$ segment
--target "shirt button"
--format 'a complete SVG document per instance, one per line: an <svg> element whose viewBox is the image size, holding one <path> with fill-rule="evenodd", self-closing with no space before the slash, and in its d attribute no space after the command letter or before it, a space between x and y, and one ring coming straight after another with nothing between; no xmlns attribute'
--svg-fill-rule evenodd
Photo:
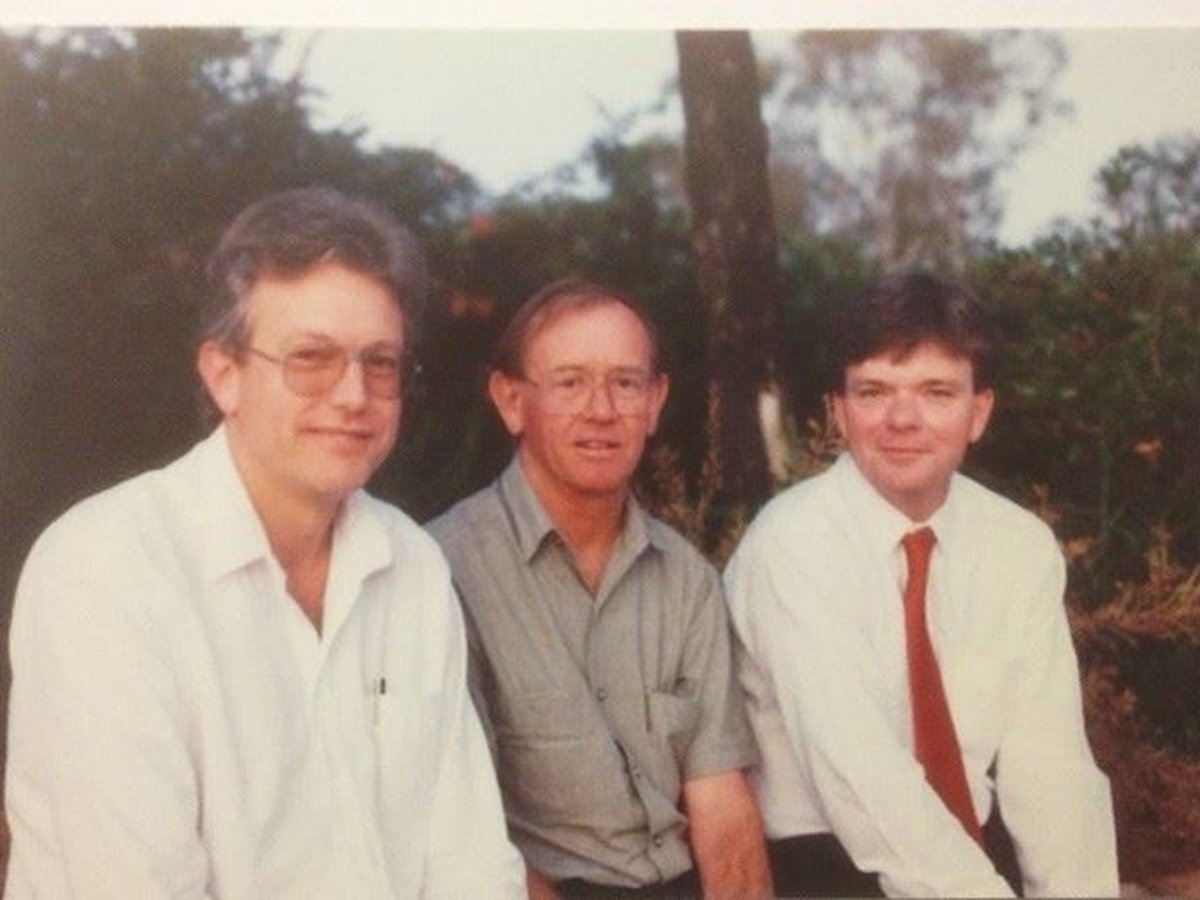
<svg viewBox="0 0 1200 900"><path fill-rule="evenodd" d="M605 688L601 687L596 690L596 696L601 703L607 699L608 693Z"/></svg>
<svg viewBox="0 0 1200 900"><path fill-rule="evenodd" d="M653 837L653 845L657 848L661 848L663 845L663 838L659 836Z"/></svg>

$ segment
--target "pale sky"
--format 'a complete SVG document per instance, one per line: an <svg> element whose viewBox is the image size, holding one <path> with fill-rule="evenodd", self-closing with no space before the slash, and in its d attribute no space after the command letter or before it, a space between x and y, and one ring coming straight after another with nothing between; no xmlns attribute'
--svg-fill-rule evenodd
<svg viewBox="0 0 1200 900"><path fill-rule="evenodd" d="M669 31L392 31L372 29L295 33L297 48L311 40L307 80L328 94L317 107L322 125L366 125L371 141L430 148L464 168L494 193L574 159L610 118L653 100L676 66L673 39ZM1200 129L1200 28L1146 29L1119 28L1064 31L1069 58L1062 80L1062 95L1074 103L1075 114L1054 124L1003 180L1006 211L999 236L1007 243L1025 243L1059 214L1081 222L1094 212L1094 173L1123 143L1151 142L1172 132ZM781 49L785 34L756 34L759 55ZM677 110L658 121L665 132L679 135L682 128Z"/></svg>
<svg viewBox="0 0 1200 900"><path fill-rule="evenodd" d="M51 8L41 0L0 1L0 24L228 24L295 27L296 46L314 34L307 80L328 95L319 107L319 124L365 125L371 142L430 148L467 170L491 192L500 192L575 158L608 120L653 99L676 66L671 27L754 25L789 32L798 27L945 27L1064 26L1070 58L1062 83L1064 96L1075 104L1075 116L1054 125L1003 180L1006 213L999 237L1008 243L1024 243L1058 214L1080 221L1093 212L1093 174L1123 143L1150 142L1171 132L1200 129L1200 4L1192 0L1152 0L1131 11L1128 0L963 0L953 4L854 0L608 0L603 4L571 0L442 0L438 3L412 0L258 0L251 4L229 0L104 0L59 0ZM760 56L779 45L779 35L756 34ZM660 122L664 132L680 132L678 112Z"/></svg>

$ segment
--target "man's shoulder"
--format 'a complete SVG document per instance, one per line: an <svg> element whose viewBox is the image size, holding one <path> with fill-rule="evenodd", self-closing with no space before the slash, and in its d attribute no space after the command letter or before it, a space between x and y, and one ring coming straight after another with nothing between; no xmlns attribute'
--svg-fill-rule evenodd
<svg viewBox="0 0 1200 900"><path fill-rule="evenodd" d="M495 483L492 483L458 501L426 524L425 528L449 556L460 545L470 545L482 535L491 534L504 523L504 512Z"/></svg>
<svg viewBox="0 0 1200 900"><path fill-rule="evenodd" d="M522 558L517 537L500 495L498 483L494 482L459 501L424 526L449 564L454 579L463 594L473 597L477 588L495 583L497 579L512 577L512 573L519 570L518 561Z"/></svg>
<svg viewBox="0 0 1200 900"><path fill-rule="evenodd" d="M158 589L167 584L175 585L190 578L197 570L196 541L180 541L180 532L195 533L196 529L181 519L177 494L188 487L186 481L162 474L167 470L153 470L139 474L77 502L50 524L35 541L23 564L14 608L28 612L31 605L38 608L37 616L59 624L91 614L110 616L120 607L141 622L149 621L171 605L176 591Z"/></svg>
<svg viewBox="0 0 1200 900"><path fill-rule="evenodd" d="M711 564L698 548L674 526L643 509L643 513L647 535L650 542L669 561L684 565L712 568Z"/></svg>
<svg viewBox="0 0 1200 900"><path fill-rule="evenodd" d="M383 526L392 545L406 548L409 552L419 554L423 557L431 557L438 563L444 562L444 556L430 532L428 526L419 525L406 511L389 501L365 492L359 492L359 501Z"/></svg>
<svg viewBox="0 0 1200 900"><path fill-rule="evenodd" d="M790 572L803 573L806 578L828 580L842 577L839 573L857 572L860 568L859 561L869 542L869 534L864 522L853 513L835 469L830 469L789 486L776 495L763 506L748 526L725 569L727 588L751 572L782 567Z"/></svg>
<svg viewBox="0 0 1200 900"><path fill-rule="evenodd" d="M717 568L693 543L672 525L642 510L646 538L661 566L662 584L676 586L671 590L664 589L662 598L665 603L673 596L676 603L681 603L683 608L693 609L713 601L723 604L723 588Z"/></svg>
<svg viewBox="0 0 1200 900"><path fill-rule="evenodd" d="M114 546L131 544L144 545L166 538L166 510L174 487L164 473L168 469L157 469L140 473L78 501L66 510L43 531L35 546L42 553L59 550L78 555L104 553Z"/></svg>
<svg viewBox="0 0 1200 900"><path fill-rule="evenodd" d="M759 540L764 536L784 532L791 537L806 537L811 539L829 532L831 522L839 517L844 504L840 498L833 470L827 470L789 486L770 499L755 516L747 532L747 537L753 536Z"/></svg>
<svg viewBox="0 0 1200 900"><path fill-rule="evenodd" d="M1033 512L969 476L959 473L954 476L953 488L960 511L961 524L976 531L976 538L993 546L1015 544L1023 548L1040 547L1047 549L1058 547L1051 527Z"/></svg>

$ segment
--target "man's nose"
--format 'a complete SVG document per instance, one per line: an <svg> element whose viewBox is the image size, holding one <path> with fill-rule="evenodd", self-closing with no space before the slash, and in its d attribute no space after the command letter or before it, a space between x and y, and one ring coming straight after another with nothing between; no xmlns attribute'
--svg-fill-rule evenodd
<svg viewBox="0 0 1200 900"><path fill-rule="evenodd" d="M886 423L893 428L908 428L920 423L920 411L916 398L903 392L899 392L889 398L886 410Z"/></svg>
<svg viewBox="0 0 1200 900"><path fill-rule="evenodd" d="M332 388L330 399L338 405L353 408L360 408L366 404L368 396L365 380L366 376L362 361L352 355L348 360L339 378Z"/></svg>
<svg viewBox="0 0 1200 900"><path fill-rule="evenodd" d="M593 384L583 411L593 417L610 418L616 415L616 409L612 394L612 389L606 379L599 379Z"/></svg>

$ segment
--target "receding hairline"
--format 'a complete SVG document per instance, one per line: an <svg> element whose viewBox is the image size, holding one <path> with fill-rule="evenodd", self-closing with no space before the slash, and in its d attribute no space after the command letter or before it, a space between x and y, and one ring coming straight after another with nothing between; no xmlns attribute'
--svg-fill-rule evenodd
<svg viewBox="0 0 1200 900"><path fill-rule="evenodd" d="M492 368L511 375L523 375L530 348L536 339L550 327L570 314L608 306L624 308L640 326L647 343L652 371L657 374L662 372L661 355L657 328L647 312L636 299L622 291L599 284L583 281L548 286L537 293L519 309L501 335ZM526 309L532 303L537 307L531 311ZM541 297L549 291L549 296Z"/></svg>
<svg viewBox="0 0 1200 900"><path fill-rule="evenodd" d="M331 250L323 256L309 264L296 266L283 266L269 263L256 272L245 287L247 295L263 281L271 281L286 285L294 284L305 279L321 270L335 267L368 280L382 288L403 313L406 301L413 299L404 296L400 288L396 285L384 274L367 265L361 265Z"/></svg>

